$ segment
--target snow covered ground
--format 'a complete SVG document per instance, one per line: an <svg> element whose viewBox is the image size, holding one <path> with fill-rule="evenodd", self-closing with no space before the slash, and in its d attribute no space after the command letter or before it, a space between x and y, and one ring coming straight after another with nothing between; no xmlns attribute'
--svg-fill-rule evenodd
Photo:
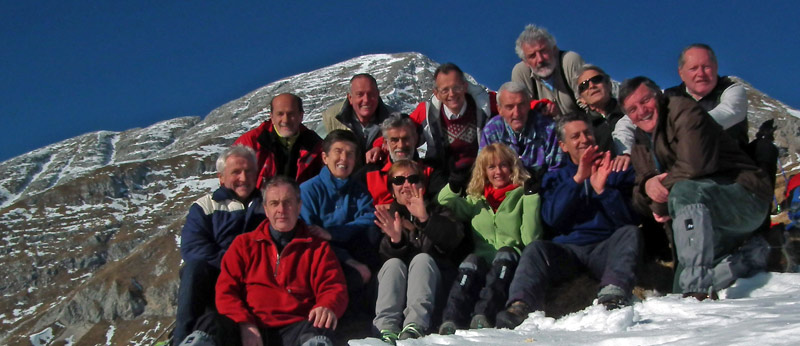
<svg viewBox="0 0 800 346"><path fill-rule="evenodd" d="M399 341L398 345L575 345L760 345L800 345L800 273L762 273L751 278L738 280L736 284L720 293L720 300L699 302L693 299L684 299L674 294L661 297L650 298L623 309L608 311L599 306L591 306L581 311L556 319L545 317L539 313L534 313L521 325L514 330L503 329L463 330L451 336L442 336L435 334L416 340ZM352 346L386 346L379 339L370 338L350 341Z"/></svg>

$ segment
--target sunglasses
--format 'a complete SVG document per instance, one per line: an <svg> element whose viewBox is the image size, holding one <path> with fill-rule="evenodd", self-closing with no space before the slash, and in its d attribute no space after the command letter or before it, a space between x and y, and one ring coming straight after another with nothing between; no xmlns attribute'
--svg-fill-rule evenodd
<svg viewBox="0 0 800 346"><path fill-rule="evenodd" d="M585 80L578 85L578 89L579 93L581 93L585 91L590 87L590 83L595 84L599 84L604 83L606 79L604 75L597 75L595 76Z"/></svg>
<svg viewBox="0 0 800 346"><path fill-rule="evenodd" d="M421 179L420 175L414 174L415 175L403 176L396 176L391 178L390 180L393 185L397 185L398 186L402 185L407 181L411 184L415 184L420 183Z"/></svg>

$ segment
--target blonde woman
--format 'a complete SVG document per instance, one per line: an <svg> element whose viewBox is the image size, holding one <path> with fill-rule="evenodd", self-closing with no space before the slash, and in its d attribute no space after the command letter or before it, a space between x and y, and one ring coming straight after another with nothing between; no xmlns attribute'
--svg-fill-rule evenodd
<svg viewBox="0 0 800 346"><path fill-rule="evenodd" d="M450 291L439 334L453 334L456 329L466 326L469 319L469 328L493 327L495 314L505 306L509 286L524 246L541 237L543 233L540 214L540 197L538 193L538 182L531 181L529 174L513 151L504 144L494 143L483 148L477 157L471 178L466 189L467 197L460 197L461 187L448 184L438 195L438 202L452 210L456 218L472 224L475 251L460 264L458 275Z"/></svg>

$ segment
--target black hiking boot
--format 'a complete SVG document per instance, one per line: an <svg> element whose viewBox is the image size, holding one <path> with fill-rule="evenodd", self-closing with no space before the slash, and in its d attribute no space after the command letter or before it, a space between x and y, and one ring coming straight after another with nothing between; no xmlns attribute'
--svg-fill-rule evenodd
<svg viewBox="0 0 800 346"><path fill-rule="evenodd" d="M522 323L528 316L531 311L530 307L525 302L519 301L515 301L505 310L498 313L496 317L496 328L504 328L513 329Z"/></svg>

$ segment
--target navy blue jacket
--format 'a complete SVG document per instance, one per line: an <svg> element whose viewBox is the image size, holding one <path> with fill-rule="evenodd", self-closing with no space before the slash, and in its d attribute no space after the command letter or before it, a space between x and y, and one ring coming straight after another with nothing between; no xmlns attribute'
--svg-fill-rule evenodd
<svg viewBox="0 0 800 346"><path fill-rule="evenodd" d="M225 187L220 187L211 194L205 195L192 204L182 231L180 251L184 261L205 261L216 268L220 268L220 261L235 237L243 233L254 230L266 217L263 206L261 194L257 189L253 191L249 202L246 206L235 198L235 192Z"/></svg>
<svg viewBox="0 0 800 346"><path fill-rule="evenodd" d="M577 184L573 179L578 167L565 155L566 164L563 168L546 173L543 179L541 191L542 201L542 219L555 233L554 242L559 243L583 245L596 243L605 240L617 229L625 225L635 225L639 223L638 217L631 206L631 195L634 182L635 174L632 168L622 172L612 172L609 176L603 193L599 195L593 189L588 178L581 184Z"/></svg>

